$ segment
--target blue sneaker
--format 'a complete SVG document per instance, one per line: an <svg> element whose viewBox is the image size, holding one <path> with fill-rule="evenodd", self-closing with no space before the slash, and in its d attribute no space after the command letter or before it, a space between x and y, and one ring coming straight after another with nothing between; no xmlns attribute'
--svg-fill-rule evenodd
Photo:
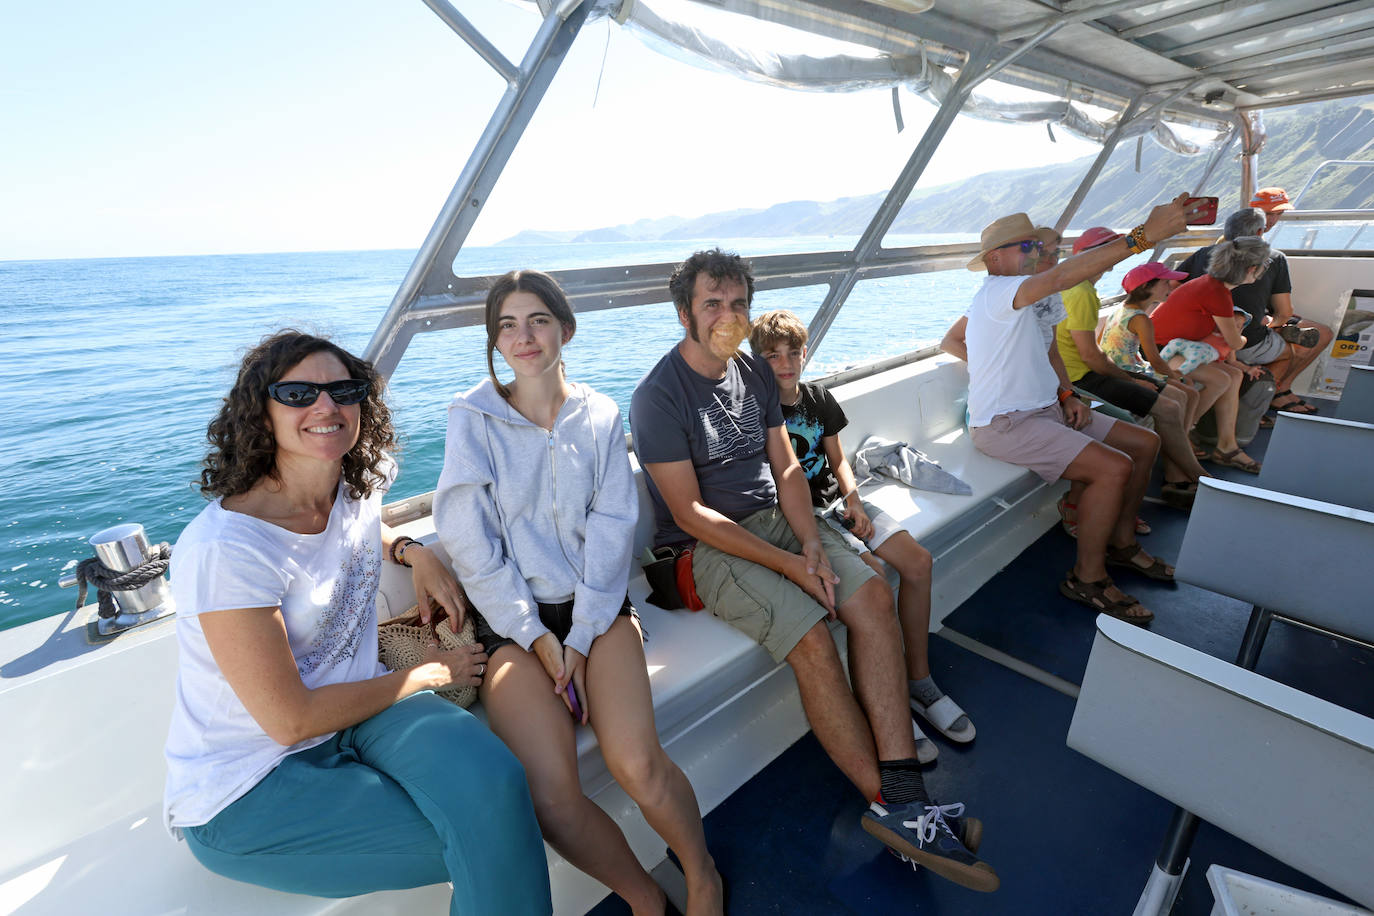
<svg viewBox="0 0 1374 916"><path fill-rule="evenodd" d="M941 806L912 803L901 805L884 805L874 802L862 816L862 827L904 860L926 868L938 875L975 891L992 892L1000 887L1000 879L990 865L980 860L964 844L946 818L958 819L964 809L963 803ZM961 833L966 833L965 826L971 818L958 825ZM977 838L981 840L980 822Z"/></svg>

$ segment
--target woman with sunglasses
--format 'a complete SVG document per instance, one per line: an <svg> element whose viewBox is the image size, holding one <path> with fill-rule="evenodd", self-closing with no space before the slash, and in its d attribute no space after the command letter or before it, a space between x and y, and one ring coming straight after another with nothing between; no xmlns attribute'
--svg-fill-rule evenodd
<svg viewBox="0 0 1374 916"><path fill-rule="evenodd" d="M251 349L209 430L200 490L213 501L184 530L175 547L171 569L180 659L176 701L167 743L166 824L207 868L227 877L288 892L333 898L451 881L451 914L485 912L497 898L504 913L548 913L551 905L545 858L522 770L506 748L473 716L430 692L451 683L475 685L486 658L480 646L449 651L433 648L418 666L390 673L378 662L376 594L383 561L411 566L422 606L432 597L456 613L457 590L441 561L422 546L393 537L380 521L381 500L396 471L386 450L395 446L390 414L381 397L382 380L368 364L324 339L284 330Z"/></svg>
<svg viewBox="0 0 1374 916"><path fill-rule="evenodd" d="M721 914L723 889L707 847L693 787L658 742L639 619L626 594L638 508L620 411L611 399L566 379L561 350L574 334L577 322L566 296L550 276L536 271L518 271L499 277L486 298L488 378L450 405L444 467L434 501L435 526L474 607L475 631L490 653L491 669L478 692L492 728L523 762L545 839L566 859L616 892L640 915L665 913L665 895L641 865L614 820L582 794L577 765L575 723L591 725L608 769L681 862L687 883L689 915ZM508 385L498 380L492 358L497 349L515 376Z"/></svg>

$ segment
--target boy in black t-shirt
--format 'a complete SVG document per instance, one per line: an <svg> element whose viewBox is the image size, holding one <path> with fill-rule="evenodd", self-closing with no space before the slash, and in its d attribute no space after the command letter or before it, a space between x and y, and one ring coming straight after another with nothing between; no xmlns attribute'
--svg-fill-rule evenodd
<svg viewBox="0 0 1374 916"><path fill-rule="evenodd" d="M952 741L967 743L975 738L975 728L961 708L934 684L929 668L928 643L932 557L896 520L862 499L850 465L837 437L848 422L842 408L826 389L800 381L808 333L801 321L790 311L778 310L764 313L753 322L749 339L752 351L772 368L791 445L810 485L814 508L879 575L885 574L874 554L899 571L898 610L904 642L911 708ZM935 759L939 749L917 731L918 759L923 763Z"/></svg>

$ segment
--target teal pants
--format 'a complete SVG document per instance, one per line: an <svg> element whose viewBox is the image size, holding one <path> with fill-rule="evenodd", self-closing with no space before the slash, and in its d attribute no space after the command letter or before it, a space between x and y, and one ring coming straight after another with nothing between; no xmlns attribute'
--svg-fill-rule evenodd
<svg viewBox="0 0 1374 916"><path fill-rule="evenodd" d="M545 853L522 767L505 745L471 714L428 692L406 699L315 747L288 756L253 788L205 825L182 829L191 851L204 866L226 877L287 892L326 897L347 897L384 889L399 889L450 881L453 886L450 914L549 914L552 909Z"/></svg>

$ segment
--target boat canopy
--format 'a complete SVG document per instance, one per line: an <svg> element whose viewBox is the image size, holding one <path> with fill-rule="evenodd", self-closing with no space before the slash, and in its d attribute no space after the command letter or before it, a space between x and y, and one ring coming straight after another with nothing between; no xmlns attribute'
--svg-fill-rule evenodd
<svg viewBox="0 0 1374 916"><path fill-rule="evenodd" d="M994 47L992 66L1001 81L1118 111L1143 92L1167 99L1162 109L1183 122L1222 123L1234 112L1374 92L1374 3L1364 0L945 0L625 0L605 11L644 36L755 79L802 89L851 89L903 84L923 92L934 68L960 70L979 49ZM726 13L768 22L851 46L850 53L785 55L734 40ZM546 13L551 0L537 0Z"/></svg>
<svg viewBox="0 0 1374 916"><path fill-rule="evenodd" d="M854 284L867 279L960 267L968 259L970 245L886 248L882 240L957 114L1011 121L1055 124L1101 144L1102 150L1054 226L1064 232L1114 149L1126 138L1150 136L1175 154L1208 154L1198 191L1234 146L1240 155L1242 196L1252 193L1264 137L1262 109L1374 92L1374 0L866 0L515 0L540 11L544 20L519 65L506 57L447 0L423 1L504 79L508 87L365 353L383 375L391 374L414 333L478 324L488 278L455 275L455 259L575 37L589 20L613 19L659 50L748 78L800 89L830 92L891 87L897 122L903 87L937 105L937 112L852 250L760 257L753 262L759 290L820 284L830 288L809 329L813 354ZM662 302L669 264L559 271L556 276L580 311ZM994 77L1000 83L1042 93L1029 102L977 89ZM1296 219L1327 215L1314 211L1289 214Z"/></svg>

